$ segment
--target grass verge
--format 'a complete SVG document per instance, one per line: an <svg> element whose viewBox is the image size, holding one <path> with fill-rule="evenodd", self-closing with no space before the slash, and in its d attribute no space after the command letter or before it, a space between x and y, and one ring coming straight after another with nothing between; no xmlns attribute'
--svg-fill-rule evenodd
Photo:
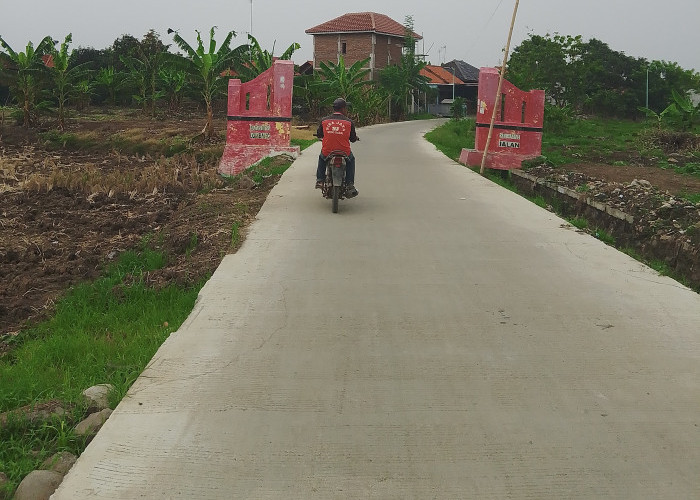
<svg viewBox="0 0 700 500"><path fill-rule="evenodd" d="M551 164L553 158L555 163L567 163L580 160L582 155L598 155L597 142L605 143L607 151L627 151L639 146L640 141L635 138L640 134L641 126L633 123L594 119L594 120L576 122L565 128L558 134L550 132L548 142L543 141L543 151L550 155L546 158ZM451 120L425 135L428 141L453 160L457 161L462 148L474 148L474 122L470 120L455 121ZM691 285L686 278L672 271L667 264L656 260L651 260L628 248L619 248L614 235L598 227L592 227L584 217L568 220L576 228L587 232L605 243L618 249L655 270L661 275L667 276L691 288L700 293L700 289ZM485 176L495 183L520 195L534 203L563 217L562 207L553 201L545 200L541 195L529 196L520 192L510 179L508 174L487 170ZM604 141L594 133L601 131L601 127L605 128L610 137L606 136ZM700 195L688 195L687 198L696 203ZM564 154L556 153L561 147Z"/></svg>
<svg viewBox="0 0 700 500"><path fill-rule="evenodd" d="M202 284L188 288L172 286L157 290L146 285L147 272L162 268L167 261L164 255L144 246L141 250L125 252L96 282L73 287L57 305L54 317L30 328L15 337L13 349L0 360L0 413L24 406L57 400L72 410L64 417L56 417L49 421L33 422L25 418L12 418L0 426L0 469L8 476L7 495L14 490L24 476L38 467L45 459L58 452L67 451L78 455L85 444L71 430L82 415L81 391L95 384L107 383L115 386L114 405L120 400L166 338L181 325L191 311Z"/></svg>

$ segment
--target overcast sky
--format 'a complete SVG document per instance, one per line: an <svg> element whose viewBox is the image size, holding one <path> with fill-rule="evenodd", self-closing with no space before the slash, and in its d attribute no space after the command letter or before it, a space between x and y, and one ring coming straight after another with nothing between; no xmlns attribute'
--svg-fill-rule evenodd
<svg viewBox="0 0 700 500"><path fill-rule="evenodd" d="M29 40L36 44L47 34L62 41L69 32L73 33L74 46L105 48L124 33L140 38L152 27L166 44L172 41L166 32L169 27L177 29L184 38L194 45L196 28L208 34L210 26L217 26L220 35L230 30L238 32L234 45L244 44L250 29L264 48L271 50L274 42L276 56L295 41L302 46L293 59L297 64L312 58L312 38L305 30L346 13L372 11L384 14L403 24L407 15L413 16L415 31L425 37L418 47L434 65L458 58L478 67L499 64L505 46L515 0L352 0L345 8L342 2L322 0L205 0L200 2L171 0L0 0L0 34L16 51L23 50ZM677 62L684 68L700 70L700 0L521 0L511 49L528 37L528 33L544 34L556 32L567 35L583 35L584 39L599 38L613 49L634 57Z"/></svg>

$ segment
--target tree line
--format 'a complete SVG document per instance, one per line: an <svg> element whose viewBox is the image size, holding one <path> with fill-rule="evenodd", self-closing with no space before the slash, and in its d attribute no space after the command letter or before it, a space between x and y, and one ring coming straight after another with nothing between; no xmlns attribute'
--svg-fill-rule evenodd
<svg viewBox="0 0 700 500"><path fill-rule="evenodd" d="M225 101L228 78L238 78L245 82L251 80L270 67L275 59L290 59L300 45L294 42L279 57L262 48L255 38L249 34L247 43L233 47L232 42L237 33L229 31L217 42L215 28L210 28L208 41L196 30L196 44L190 44L176 31L168 30L173 44L165 44L153 29L139 39L125 34L105 49L71 48L72 34L67 35L61 43L47 36L35 46L31 41L21 50L14 50L0 35L0 107L14 104L13 115L26 127L34 126L49 116L59 129L65 129L69 109L81 111L92 105L139 106L145 114L154 116L159 112L177 113L185 103L197 102L206 112L205 138L211 135L214 103ZM361 124L405 117L411 102L422 92L430 92L426 78L419 74L425 63L418 62L412 49L408 49L398 66L384 71L379 82L368 81L367 59L346 67L342 56L338 63L321 63L321 69L311 75L297 75L295 79L294 112L310 119L317 119L326 112L334 99L341 96L353 103L352 112L354 118ZM407 34L406 45L414 48L416 42Z"/></svg>
<svg viewBox="0 0 700 500"><path fill-rule="evenodd" d="M689 105L691 92L700 93L700 72L682 69L676 62L656 61L632 57L612 49L605 43L595 38L585 42L581 36L553 34L541 35L532 34L513 51L508 68L508 80L525 90L544 89L550 105L579 114L589 114L606 117L636 118L649 112L659 113L671 106L682 112L682 105Z"/></svg>
<svg viewBox="0 0 700 500"><path fill-rule="evenodd" d="M0 105L12 102L17 106L16 116L26 128L35 125L40 116L49 111L55 112L58 128L65 128L68 105L83 111L88 105L138 106L147 114L154 116L159 107L177 113L186 98L201 104L206 110L206 124L202 133L208 138L212 131L213 102L225 94L226 82L234 73L239 78L251 79L269 68L273 59L272 54L262 48L254 37L248 35L248 43L231 48L235 32L229 31L218 44L212 27L207 42L197 30L196 45L191 45L176 31L168 30L179 52L172 52L155 31L151 30L140 40L130 35L121 36L107 49L81 48L71 49L72 35L67 35L62 43L45 36L36 46L30 41L22 51L15 51L0 35L0 85L5 85L4 99ZM279 57L288 60L299 45L294 43Z"/></svg>

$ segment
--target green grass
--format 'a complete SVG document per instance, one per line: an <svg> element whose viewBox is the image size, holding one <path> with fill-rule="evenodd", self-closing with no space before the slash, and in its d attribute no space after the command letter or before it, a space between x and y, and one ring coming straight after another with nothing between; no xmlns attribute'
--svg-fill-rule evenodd
<svg viewBox="0 0 700 500"><path fill-rule="evenodd" d="M39 466L43 460L59 451L69 451L78 455L85 444L71 432L83 408L81 398L82 391L95 384L107 383L116 386L110 400L115 405L121 399L166 338L181 325L193 307L200 286L185 289L173 286L157 290L147 286L144 281L145 273L164 266L166 257L145 247L138 251L125 252L96 282L73 287L57 304L54 316L49 320L29 328L15 337L11 352L0 360L0 412L55 399L75 406L74 414L48 422L31 423L23 419L12 420L0 429L0 468L8 477L7 494L13 491L24 476Z"/></svg>
<svg viewBox="0 0 700 500"><path fill-rule="evenodd" d="M475 132L475 120L467 119L469 120L451 120L424 135L426 139L437 147L437 149L453 160L457 161L463 148L474 148Z"/></svg>
<svg viewBox="0 0 700 500"><path fill-rule="evenodd" d="M116 264L109 267L105 275L93 283L76 286L57 304L53 318L26 330L18 336L12 351L0 361L0 412L24 405L54 398L72 402L80 401L80 392L95 384L108 382L120 387L138 375L166 337L182 323L193 306L198 289L183 289L172 286L157 291L145 285L143 278L145 272L163 267L165 259L162 254L146 249L139 252L125 252Z"/></svg>
<svg viewBox="0 0 700 500"><path fill-rule="evenodd" d="M582 218L574 218L570 219L567 219L570 224L571 224L578 229L583 230L588 228L588 222L586 219Z"/></svg>
<svg viewBox="0 0 700 500"><path fill-rule="evenodd" d="M264 178L283 174L291 165L291 161L282 161L277 157L266 157L257 164L245 171L245 173L251 177L256 183L261 183Z"/></svg>
<svg viewBox="0 0 700 500"><path fill-rule="evenodd" d="M235 221L232 225L231 236L231 247L233 248L237 247L241 240L240 227L239 223Z"/></svg>
<svg viewBox="0 0 700 500"><path fill-rule="evenodd" d="M310 146L316 142L318 142L317 139L312 139L308 140L304 139L291 139L290 141L290 145L295 146L299 146L302 151Z"/></svg>

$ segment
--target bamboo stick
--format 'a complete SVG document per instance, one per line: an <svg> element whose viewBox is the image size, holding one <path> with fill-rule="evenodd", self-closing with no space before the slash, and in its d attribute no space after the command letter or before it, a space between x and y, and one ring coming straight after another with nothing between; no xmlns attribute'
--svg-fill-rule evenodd
<svg viewBox="0 0 700 500"><path fill-rule="evenodd" d="M516 0L508 37L501 69L498 87L494 102L493 110L489 130L480 168L480 174L484 175L486 159L492 136L498 105L499 98L501 93L502 85L504 79L509 53L513 30L517 14L519 4L519 0Z"/></svg>

